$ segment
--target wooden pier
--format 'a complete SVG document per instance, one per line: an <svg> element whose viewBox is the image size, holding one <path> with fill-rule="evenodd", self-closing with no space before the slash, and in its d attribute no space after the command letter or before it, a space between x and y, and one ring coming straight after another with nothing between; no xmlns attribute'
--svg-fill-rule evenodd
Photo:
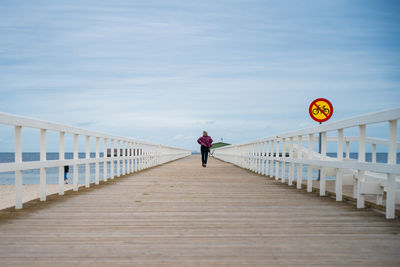
<svg viewBox="0 0 400 267"><path fill-rule="evenodd" d="M400 265L400 219L388 220L383 215L371 210L359 209L347 203L337 202L331 198L305 192L216 159L211 159L207 168L201 168L200 156L191 156L137 173L117 178L111 182L75 192L67 191L65 196L50 195L45 203L35 200L25 204L22 210L7 209L0 212L0 266L134 266L152 265L163 266L195 265L214 266L257 265L261 266L282 265L331 265L374 266Z"/></svg>

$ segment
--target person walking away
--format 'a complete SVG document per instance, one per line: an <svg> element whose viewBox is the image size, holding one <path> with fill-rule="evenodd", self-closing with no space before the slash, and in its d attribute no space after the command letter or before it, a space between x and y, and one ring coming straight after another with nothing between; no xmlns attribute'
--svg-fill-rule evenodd
<svg viewBox="0 0 400 267"><path fill-rule="evenodd" d="M203 136L199 138L198 138L197 142L201 145L202 165L204 167L206 167L208 156L208 154L212 145L213 140L212 139L205 130L204 132L203 130Z"/></svg>
<svg viewBox="0 0 400 267"><path fill-rule="evenodd" d="M68 184L68 179L67 174L69 171L69 166L64 166L64 183L67 184Z"/></svg>

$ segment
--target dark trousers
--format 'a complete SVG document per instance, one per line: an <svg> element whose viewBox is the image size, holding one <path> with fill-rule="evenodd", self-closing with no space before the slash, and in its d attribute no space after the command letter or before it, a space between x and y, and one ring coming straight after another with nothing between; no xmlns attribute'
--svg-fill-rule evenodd
<svg viewBox="0 0 400 267"><path fill-rule="evenodd" d="M208 155L209 151L209 148L205 147L206 146L201 146L202 162L202 164L207 164Z"/></svg>

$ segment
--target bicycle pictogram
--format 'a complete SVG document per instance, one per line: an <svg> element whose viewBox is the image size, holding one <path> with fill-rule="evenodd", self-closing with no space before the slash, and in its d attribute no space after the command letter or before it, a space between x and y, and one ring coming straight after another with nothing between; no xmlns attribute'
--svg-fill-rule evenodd
<svg viewBox="0 0 400 267"><path fill-rule="evenodd" d="M320 106L322 105L318 105L319 108L315 107L314 109L313 107L312 113L315 115L317 115L321 112L326 115L329 116L330 110L324 105Z"/></svg>

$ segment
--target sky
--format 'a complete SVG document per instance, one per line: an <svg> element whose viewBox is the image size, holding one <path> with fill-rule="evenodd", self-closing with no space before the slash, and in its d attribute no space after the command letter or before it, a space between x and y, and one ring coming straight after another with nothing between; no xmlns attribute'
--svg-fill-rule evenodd
<svg viewBox="0 0 400 267"><path fill-rule="evenodd" d="M199 149L196 140L205 129L217 141L236 143L292 131L317 125L308 115L308 107L312 100L321 97L329 99L335 107L331 122L362 114L398 107L400 102L400 1L338 0L290 1L286 0L272 1L209 0L195 1L97 1L79 0L39 1L0 0L0 111L79 127L91 130L195 150ZM13 151L13 141L8 137L12 132L9 127L0 126L0 151ZM39 146L36 132L25 137L25 149ZM57 142L49 145L48 150L57 149Z"/></svg>

